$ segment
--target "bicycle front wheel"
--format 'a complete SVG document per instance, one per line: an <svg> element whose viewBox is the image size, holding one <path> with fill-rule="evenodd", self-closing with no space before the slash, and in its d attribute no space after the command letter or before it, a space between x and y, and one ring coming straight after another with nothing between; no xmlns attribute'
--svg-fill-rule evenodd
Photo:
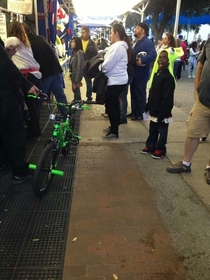
<svg viewBox="0 0 210 280"><path fill-rule="evenodd" d="M53 175L50 171L55 168L56 156L57 152L55 146L55 144L56 143L52 142L48 144L47 145L42 152L37 163L33 178L33 182L32 187L33 185L33 191L36 197L41 197L45 195L48 192Z"/></svg>

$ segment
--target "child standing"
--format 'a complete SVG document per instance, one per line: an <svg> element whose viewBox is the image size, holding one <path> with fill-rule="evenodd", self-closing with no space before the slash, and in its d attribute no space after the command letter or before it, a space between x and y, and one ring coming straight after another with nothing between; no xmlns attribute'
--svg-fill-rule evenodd
<svg viewBox="0 0 210 280"><path fill-rule="evenodd" d="M152 154L152 158L157 159L163 158L166 154L166 147L168 132L168 126L171 121L172 123L172 113L171 113L173 106L175 83L173 72L169 71L169 65L170 61L169 56L169 51L163 49L160 53L157 60L158 64L158 71L154 74L153 79L151 82L151 87L149 93L148 101L145 107L145 112L149 112L150 120L149 135L146 141L146 147L140 152L143 154Z"/></svg>
<svg viewBox="0 0 210 280"><path fill-rule="evenodd" d="M81 95L80 88L82 85L81 80L82 82L83 75L84 61L85 63L84 57L84 53L82 49L82 43L81 38L77 37L73 37L71 41L71 45L72 53L70 60L70 76L72 83L72 88L74 95L74 100L81 100Z"/></svg>

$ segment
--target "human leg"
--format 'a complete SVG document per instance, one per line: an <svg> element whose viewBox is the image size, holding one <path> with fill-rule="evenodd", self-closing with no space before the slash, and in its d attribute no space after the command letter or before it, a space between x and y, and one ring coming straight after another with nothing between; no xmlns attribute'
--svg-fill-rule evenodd
<svg viewBox="0 0 210 280"><path fill-rule="evenodd" d="M143 119L143 115L146 102L146 86L147 82L145 81L136 80L135 83L135 93L134 91L135 97L135 105L136 109L134 113L134 117L130 119L134 120L139 119Z"/></svg>
<svg viewBox="0 0 210 280"><path fill-rule="evenodd" d="M74 92L74 100L81 100L81 94L79 86L78 88L77 86L74 90L72 87L73 94Z"/></svg>
<svg viewBox="0 0 210 280"><path fill-rule="evenodd" d="M123 123L127 123L126 114L127 116L127 96L128 90L128 86L127 84L125 88L120 95L120 122Z"/></svg>
<svg viewBox="0 0 210 280"><path fill-rule="evenodd" d="M157 128L159 137L155 144L154 151L162 151L160 152L164 155L166 155L166 146L168 134L168 128L169 124L168 123L160 122L162 123L157 123Z"/></svg>
<svg viewBox="0 0 210 280"><path fill-rule="evenodd" d="M58 73L58 74L52 76L50 87L50 91L54 94L55 97L57 102L63 103L67 103L66 95L65 94L63 89L62 76L63 75L62 73ZM61 114L65 114L66 110L64 107L60 106L58 106L59 110L60 110Z"/></svg>
<svg viewBox="0 0 210 280"><path fill-rule="evenodd" d="M126 85L114 85L112 86L108 86L107 89L106 104L107 112L109 117L110 123L110 133L111 133L118 136L118 129L120 121L120 112L119 97L121 93L124 89Z"/></svg>
<svg viewBox="0 0 210 280"><path fill-rule="evenodd" d="M92 99L92 81L90 77L89 77L86 69L84 69L84 77L86 84L86 96L88 101L91 101Z"/></svg>
<svg viewBox="0 0 210 280"><path fill-rule="evenodd" d="M168 167L167 170L168 172L173 173L191 172L191 164L193 156L198 147L199 143L199 139L208 133L209 133L210 127L210 109L205 106L201 104L197 99L192 109L189 117L187 121L187 135L185 143L185 149L183 159L183 161Z"/></svg>
<svg viewBox="0 0 210 280"><path fill-rule="evenodd" d="M152 121L150 121L149 130L149 135L146 141L146 147L151 151L149 152L153 152L154 150L155 144L158 138L158 130L157 123Z"/></svg>

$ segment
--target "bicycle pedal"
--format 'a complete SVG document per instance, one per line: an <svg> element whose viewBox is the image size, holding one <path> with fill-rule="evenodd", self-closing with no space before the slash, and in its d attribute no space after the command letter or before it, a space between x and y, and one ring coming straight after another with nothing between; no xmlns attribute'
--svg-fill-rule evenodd
<svg viewBox="0 0 210 280"><path fill-rule="evenodd" d="M79 141L77 140L72 140L69 142L71 146L77 146L79 143Z"/></svg>

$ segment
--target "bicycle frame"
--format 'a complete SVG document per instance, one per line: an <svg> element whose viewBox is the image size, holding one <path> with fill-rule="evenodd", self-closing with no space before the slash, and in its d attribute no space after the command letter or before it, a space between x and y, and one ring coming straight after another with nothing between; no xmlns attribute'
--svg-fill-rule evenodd
<svg viewBox="0 0 210 280"><path fill-rule="evenodd" d="M55 142L55 149L57 154L56 156L56 160L55 167L57 167L60 150L60 148L65 148L68 144L72 143L73 145L77 145L81 139L81 137L74 134L74 133L70 126L71 115L71 111L76 111L80 110L84 108L91 109L87 106L82 105L80 104L84 104L84 101L75 101L69 104L66 104L53 101L49 100L49 99L45 94L45 99L48 103L49 117L52 120L54 120L53 128L52 137L46 142L45 147L51 142ZM66 120L62 120L62 116L59 114L57 115L52 113L50 103L53 104L63 106L67 108L67 113L65 119ZM64 176L64 172L56 169L52 169L51 172L54 175ZM65 136L67 132L70 132L70 139L65 141ZM30 163L29 168L35 170L37 165L31 164ZM30 95L30 97L34 98L38 98L36 96L32 95ZM76 105L72 108L74 104L78 104Z"/></svg>

